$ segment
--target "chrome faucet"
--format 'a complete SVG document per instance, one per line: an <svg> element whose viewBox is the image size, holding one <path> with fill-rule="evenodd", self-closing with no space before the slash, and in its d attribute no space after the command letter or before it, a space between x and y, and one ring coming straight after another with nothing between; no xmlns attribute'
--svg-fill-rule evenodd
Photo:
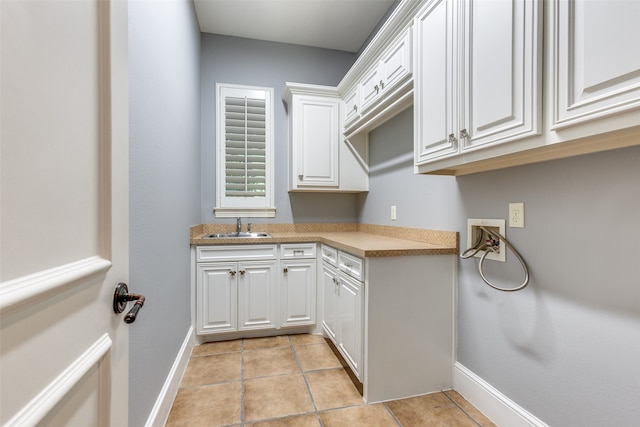
<svg viewBox="0 0 640 427"><path fill-rule="evenodd" d="M240 233L241 231L241 217L237 217L236 220L237 221L236 226L236 233Z"/></svg>

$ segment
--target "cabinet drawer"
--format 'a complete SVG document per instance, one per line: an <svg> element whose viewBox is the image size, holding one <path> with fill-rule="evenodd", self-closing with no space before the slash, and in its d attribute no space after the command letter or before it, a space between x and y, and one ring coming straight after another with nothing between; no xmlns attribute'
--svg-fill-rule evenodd
<svg viewBox="0 0 640 427"><path fill-rule="evenodd" d="M277 259L277 245L227 245L223 246L198 246L196 249L196 262L223 261L263 260Z"/></svg>
<svg viewBox="0 0 640 427"><path fill-rule="evenodd" d="M298 244L280 244L280 253L281 259L306 258L316 258L316 243L300 243Z"/></svg>
<svg viewBox="0 0 640 427"><path fill-rule="evenodd" d="M356 279L362 281L364 280L364 264L363 260L359 258L346 253L340 252L338 255L338 261L340 270L346 273Z"/></svg>
<svg viewBox="0 0 640 427"><path fill-rule="evenodd" d="M325 261L330 264L337 267L338 265L338 253L337 249L324 245L323 244L321 248L322 254L322 260Z"/></svg>

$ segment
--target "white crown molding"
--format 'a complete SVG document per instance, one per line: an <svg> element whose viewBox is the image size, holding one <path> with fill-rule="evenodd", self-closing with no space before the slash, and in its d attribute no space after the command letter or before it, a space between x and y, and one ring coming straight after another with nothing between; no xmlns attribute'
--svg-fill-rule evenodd
<svg viewBox="0 0 640 427"><path fill-rule="evenodd" d="M402 0L391 15L379 30L348 72L337 86L340 93L343 95L353 86L374 62L377 61L384 51L399 33L411 25L417 12L428 0Z"/></svg>

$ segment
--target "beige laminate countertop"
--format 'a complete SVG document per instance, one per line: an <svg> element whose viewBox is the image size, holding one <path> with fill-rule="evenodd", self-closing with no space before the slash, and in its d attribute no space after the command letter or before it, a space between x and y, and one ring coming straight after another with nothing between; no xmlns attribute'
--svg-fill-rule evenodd
<svg viewBox="0 0 640 427"><path fill-rule="evenodd" d="M265 231L271 234L271 238L227 238L205 239L205 235L220 231L210 231L205 225L202 229L192 228L191 245L211 245L252 244L320 242L361 257L409 256L414 255L441 255L458 254L457 233L418 229L411 229L396 227L362 226L358 225L356 229L345 231L326 231L322 230L306 231L284 231L270 230L255 227L259 231Z"/></svg>

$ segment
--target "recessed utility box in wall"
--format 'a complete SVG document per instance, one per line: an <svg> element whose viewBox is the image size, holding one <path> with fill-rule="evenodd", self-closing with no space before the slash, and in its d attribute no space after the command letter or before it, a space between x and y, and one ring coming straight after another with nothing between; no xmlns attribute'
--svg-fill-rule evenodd
<svg viewBox="0 0 640 427"><path fill-rule="evenodd" d="M479 241L483 243L491 237L480 227L483 227L499 234L505 238L506 220L504 219L468 219L467 242L467 248L471 248L475 243ZM485 257L487 259L506 262L506 247L501 240L498 249L497 247L497 252L491 252ZM485 251L480 251L473 256L479 258L483 255Z"/></svg>

